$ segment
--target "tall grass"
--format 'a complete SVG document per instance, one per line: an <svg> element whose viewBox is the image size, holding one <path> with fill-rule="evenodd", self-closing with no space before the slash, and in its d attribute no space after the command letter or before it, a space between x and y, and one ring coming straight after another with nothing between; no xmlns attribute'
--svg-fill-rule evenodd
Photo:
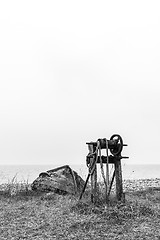
<svg viewBox="0 0 160 240"><path fill-rule="evenodd" d="M0 187L0 194L2 195L11 196L9 197L15 196L19 194L25 194L23 195L27 194L26 195L31 191L31 187L28 181L28 179L23 181L18 181L17 178L17 174L15 174L11 180L8 180L8 183L1 184Z"/></svg>

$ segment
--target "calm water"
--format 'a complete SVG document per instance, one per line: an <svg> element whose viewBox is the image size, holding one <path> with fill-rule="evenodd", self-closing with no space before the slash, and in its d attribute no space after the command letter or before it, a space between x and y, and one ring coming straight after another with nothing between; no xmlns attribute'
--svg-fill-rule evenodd
<svg viewBox="0 0 160 240"><path fill-rule="evenodd" d="M24 182L28 181L30 184L35 179L38 177L39 173L55 168L58 165L0 165L0 184L4 183L11 182L14 177L19 182ZM122 164L123 175L123 179L135 179L154 178L160 178L160 165L130 165ZM83 165L69 165L71 166L73 170L77 171L80 176L84 179L85 179L88 172L87 166ZM98 178L101 179L100 169L98 169ZM111 166L110 171L111 174L113 170Z"/></svg>

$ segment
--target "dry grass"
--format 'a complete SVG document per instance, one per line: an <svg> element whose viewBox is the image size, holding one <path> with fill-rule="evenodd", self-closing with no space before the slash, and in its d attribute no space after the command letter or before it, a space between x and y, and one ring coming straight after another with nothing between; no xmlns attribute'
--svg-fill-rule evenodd
<svg viewBox="0 0 160 240"><path fill-rule="evenodd" d="M151 188L145 191L129 192L126 195L126 204L118 203L112 198L110 205L106 207L103 200L103 194L100 194L100 201L96 205L92 205L88 194L85 195L81 202L78 201L78 197L63 195L63 196L51 193L35 193L31 191L29 184L20 183L20 184L14 182L0 191L0 239L3 240L8 239L6 240L15 239L13 240L28 239L32 240L64 239L68 240L75 239L108 239L121 239L125 240L134 239L160 239L160 188ZM12 188L17 190L13 192Z"/></svg>

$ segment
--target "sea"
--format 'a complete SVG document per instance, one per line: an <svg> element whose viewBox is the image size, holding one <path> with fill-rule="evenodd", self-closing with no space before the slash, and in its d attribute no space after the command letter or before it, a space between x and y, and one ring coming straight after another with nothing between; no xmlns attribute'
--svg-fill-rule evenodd
<svg viewBox="0 0 160 240"><path fill-rule="evenodd" d="M31 183L38 177L40 173L49 170L50 170L60 166L58 165L0 165L0 184L7 183L17 182L26 183ZM123 179L147 179L160 178L160 165L138 165L122 164L122 173ZM72 165L71 163L70 167L74 170L85 180L87 176L88 172L88 170L87 166L83 165ZM101 169L99 167L98 172L98 180L102 179ZM114 170L112 165L109 170L110 176L112 175L113 170Z"/></svg>

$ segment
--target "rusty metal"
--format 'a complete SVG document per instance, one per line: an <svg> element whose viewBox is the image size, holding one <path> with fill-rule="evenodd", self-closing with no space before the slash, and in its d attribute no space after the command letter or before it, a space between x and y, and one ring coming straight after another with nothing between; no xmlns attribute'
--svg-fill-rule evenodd
<svg viewBox="0 0 160 240"><path fill-rule="evenodd" d="M115 134L111 136L110 141L114 143L113 145L114 146L110 148L111 153L115 156L120 155L122 151L123 147L123 141L121 136L117 134Z"/></svg>
<svg viewBox="0 0 160 240"><path fill-rule="evenodd" d="M108 144L108 148L114 156L119 155L120 155L121 151L122 153L123 146L127 146L127 144L123 144L123 141L121 136L117 134L115 134L111 136L110 140L107 140ZM99 142L101 150L102 149L106 149L106 138L102 138L104 139L99 139L95 142L88 142L85 144L92 145L95 147L97 147L97 141Z"/></svg>

